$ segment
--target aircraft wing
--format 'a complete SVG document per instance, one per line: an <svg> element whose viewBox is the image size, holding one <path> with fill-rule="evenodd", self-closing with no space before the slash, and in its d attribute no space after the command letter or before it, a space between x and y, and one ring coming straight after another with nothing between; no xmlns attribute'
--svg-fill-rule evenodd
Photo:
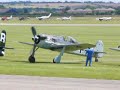
<svg viewBox="0 0 120 90"><path fill-rule="evenodd" d="M120 51L120 48L109 48L112 50Z"/></svg>
<svg viewBox="0 0 120 90"><path fill-rule="evenodd" d="M63 47L65 47L65 51L72 51L77 50L81 50L85 49L89 47L90 48L95 47L95 45L86 43L81 43L83 44L71 44L65 45L67 44L63 45L59 45L57 44L52 47L55 49L61 49ZM61 47L61 48L57 48L57 47Z"/></svg>
<svg viewBox="0 0 120 90"><path fill-rule="evenodd" d="M25 42L18 42L23 44L32 45L33 47L34 44L33 43Z"/></svg>

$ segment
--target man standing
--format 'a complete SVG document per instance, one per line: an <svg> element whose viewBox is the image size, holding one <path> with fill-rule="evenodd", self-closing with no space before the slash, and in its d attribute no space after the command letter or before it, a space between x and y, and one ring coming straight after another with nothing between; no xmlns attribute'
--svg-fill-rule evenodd
<svg viewBox="0 0 120 90"><path fill-rule="evenodd" d="M86 62L86 66L88 66L88 62L89 62L89 66L92 66L92 57L94 53L94 51L91 47L91 50L89 47L86 51L86 57L87 55Z"/></svg>

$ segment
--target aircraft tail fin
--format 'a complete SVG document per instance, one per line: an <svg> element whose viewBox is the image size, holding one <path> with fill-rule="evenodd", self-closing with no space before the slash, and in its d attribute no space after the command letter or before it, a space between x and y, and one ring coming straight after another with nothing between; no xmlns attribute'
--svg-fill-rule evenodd
<svg viewBox="0 0 120 90"><path fill-rule="evenodd" d="M48 16L48 19L51 15L51 12Z"/></svg>
<svg viewBox="0 0 120 90"><path fill-rule="evenodd" d="M3 29L0 35L0 56L4 56L5 52L5 48L6 40L6 31L4 30Z"/></svg>
<svg viewBox="0 0 120 90"><path fill-rule="evenodd" d="M95 54L96 56L94 57L99 57L97 58L103 57L104 53L105 53L104 50L104 45L102 41L103 40L98 40L96 44L96 47L94 48Z"/></svg>

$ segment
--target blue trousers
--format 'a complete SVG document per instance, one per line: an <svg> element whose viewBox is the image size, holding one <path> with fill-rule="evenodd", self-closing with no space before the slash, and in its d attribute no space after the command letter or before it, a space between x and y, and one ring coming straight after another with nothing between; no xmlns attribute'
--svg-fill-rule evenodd
<svg viewBox="0 0 120 90"><path fill-rule="evenodd" d="M89 62L89 66L92 66L92 58L87 58L86 61L86 65L87 67Z"/></svg>

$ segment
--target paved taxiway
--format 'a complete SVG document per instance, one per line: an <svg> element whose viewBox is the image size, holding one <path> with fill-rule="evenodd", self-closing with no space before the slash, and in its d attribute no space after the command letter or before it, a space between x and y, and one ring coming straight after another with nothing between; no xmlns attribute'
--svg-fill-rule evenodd
<svg viewBox="0 0 120 90"><path fill-rule="evenodd" d="M102 80L90 79L86 79L70 78L62 78L50 77L46 77L32 76L28 76L12 75L0 75L0 90L120 90L120 80Z"/></svg>
<svg viewBox="0 0 120 90"><path fill-rule="evenodd" d="M24 24L16 23L18 24L12 23L0 23L0 25L5 26L120 26L120 24Z"/></svg>

